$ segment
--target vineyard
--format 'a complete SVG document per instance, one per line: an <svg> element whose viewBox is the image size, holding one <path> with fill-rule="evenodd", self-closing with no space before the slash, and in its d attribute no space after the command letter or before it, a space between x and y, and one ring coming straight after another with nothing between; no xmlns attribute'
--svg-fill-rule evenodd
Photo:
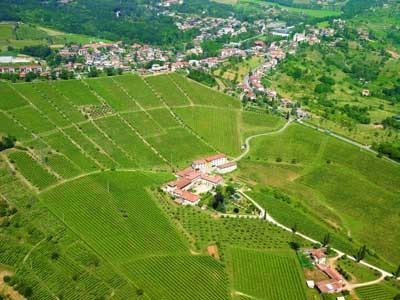
<svg viewBox="0 0 400 300"><path fill-rule="evenodd" d="M356 291L361 300L391 300L399 293L394 289L392 289L383 284L379 284L381 285L374 285L365 287L357 288Z"/></svg>
<svg viewBox="0 0 400 300"><path fill-rule="evenodd" d="M399 210L397 206L400 182L400 168L395 164L376 158L374 154L359 149L336 139L293 123L285 132L278 135L264 137L254 140L252 149L249 154L249 160L242 163L239 176L254 183L273 186L292 198L291 203L274 199L265 201L266 208L276 211L272 215L290 227L297 223L300 231L319 240L327 227L336 236L332 242L339 247L352 253L346 244L352 244L358 247L362 243L386 260L378 262L374 256L367 258L372 262L390 270L394 269L400 256L393 245L399 245L400 237L398 233L387 229L397 225ZM256 198L262 200L264 196L260 193ZM291 213L283 215L284 210ZM350 231L352 239L347 238Z"/></svg>
<svg viewBox="0 0 400 300"><path fill-rule="evenodd" d="M8 134L16 137L18 141L41 168L54 175L54 180L43 179L39 184L32 174L16 166L31 184L41 189L60 181L100 170L125 169L162 170L186 166L192 160L218 152L224 152L230 155L236 155L240 152L241 124L241 115L246 114L245 120L251 119L248 114L239 110L241 104L236 100L175 74L143 78L132 75L63 81L13 84L0 84L0 90L4 96L3 107L0 107L0 134ZM281 124L281 119L270 117L261 122L257 121L261 129L272 130Z"/></svg>
<svg viewBox="0 0 400 300"><path fill-rule="evenodd" d="M310 243L264 220L218 217L197 207L182 207L168 200L158 189L164 183L173 179L172 171L185 167L193 160L224 151L231 159L239 154L244 140L249 135L278 130L284 123L284 119L265 113L242 111L240 101L176 74L144 77L129 75L61 81L10 84L0 83L0 135L16 136L16 146L0 153L0 202L8 205L15 215L0 217L0 265L12 267L16 286L27 286L33 290L29 299L225 299L232 295L234 299L260 298L265 299L306 299L303 279L297 261L288 244L295 242L304 247L311 247ZM334 246L350 251L363 240L383 258L399 256L387 245L395 245L399 239L398 232L387 237L381 228L393 228L397 211L392 202L400 184L397 179L400 171L395 167L316 132L292 124L284 133L254 140L250 153L240 163L239 170L231 174L254 188L248 193L266 207L275 218L291 226L296 222L298 229L318 239L331 229ZM277 201L265 185L273 186L292 196L293 202ZM214 259L207 252L208 245L215 245L220 257ZM374 226L366 233L359 228L380 221L384 227ZM361 289L359 293L363 300L374 291ZM352 243L345 235L348 225L354 238ZM344 200L353 199L352 206ZM377 200L381 206L372 205Z"/></svg>
<svg viewBox="0 0 400 300"><path fill-rule="evenodd" d="M133 261L123 265L123 267L131 278L147 291L151 299L185 299L189 300L194 299L228 299L227 283L228 282L223 265L208 256L188 256L182 255L180 256L157 256L146 259Z"/></svg>
<svg viewBox="0 0 400 300"><path fill-rule="evenodd" d="M235 292L243 293L259 299L280 300L284 300L288 299L295 300L302 300L306 299L304 279L299 263L294 254L289 252L262 251L256 250L251 250L243 248L232 247L229 251L230 261L229 266L232 270L231 274L232 278L233 286Z"/></svg>
<svg viewBox="0 0 400 300"><path fill-rule="evenodd" d="M171 253L184 253L188 251L185 244L164 215L159 210L151 196L146 192L146 187L154 186L155 187L168 180L171 176L164 174L125 172L105 172L100 174L87 176L67 183L45 192L40 195L47 207L99 253L114 262L121 263L133 257ZM98 238L101 233L102 239Z"/></svg>

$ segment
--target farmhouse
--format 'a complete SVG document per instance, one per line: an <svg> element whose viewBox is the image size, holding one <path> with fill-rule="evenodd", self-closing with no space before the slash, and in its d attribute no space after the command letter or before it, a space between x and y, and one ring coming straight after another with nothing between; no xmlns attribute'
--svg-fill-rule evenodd
<svg viewBox="0 0 400 300"><path fill-rule="evenodd" d="M220 153L203 159L193 161L191 167L181 170L176 173L177 179L166 184L162 189L174 197L176 202L185 205L196 205L200 200L199 194L205 193L210 191L219 185L223 185L224 181L223 177L219 175L214 175L211 173L216 171L221 174L225 174L234 170L237 168L236 162L228 162L225 154Z"/></svg>
<svg viewBox="0 0 400 300"><path fill-rule="evenodd" d="M212 156L208 157L205 159L209 167L217 167L226 163L227 162L226 155L224 154L219 154Z"/></svg>
<svg viewBox="0 0 400 300"><path fill-rule="evenodd" d="M327 280L321 281L316 283L316 285L318 289L321 293L327 293L329 294L334 293L338 293L342 291L343 289L343 285L337 281L333 279L329 279Z"/></svg>
<svg viewBox="0 0 400 300"><path fill-rule="evenodd" d="M206 169L207 165L206 160L202 159L200 160L196 160L192 162L192 168L196 170L202 170Z"/></svg>
<svg viewBox="0 0 400 300"><path fill-rule="evenodd" d="M326 259L325 248L318 248L320 249L315 249L311 251L311 256L316 264L326 264Z"/></svg>

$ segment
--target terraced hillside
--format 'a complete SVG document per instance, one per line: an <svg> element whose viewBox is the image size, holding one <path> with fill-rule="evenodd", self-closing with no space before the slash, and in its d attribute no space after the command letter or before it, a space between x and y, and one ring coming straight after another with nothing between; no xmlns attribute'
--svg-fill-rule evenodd
<svg viewBox="0 0 400 300"><path fill-rule="evenodd" d="M153 194L153 190L172 178L171 170L188 164L191 160L221 151L233 156L239 152L241 139L246 133L239 102L179 76L169 75L143 78L128 75L117 77L24 84L0 84L1 99L0 104L0 134L16 136L18 147L1 152L0 202L15 213L9 217L0 217L0 266L7 266L15 272L13 279L14 288L23 293L30 291L29 299L146 299L151 298L174 299L228 299L229 282L224 264L195 251L186 234L171 222L171 216L160 208ZM282 124L278 117L254 114L255 119L264 119L265 130L272 130ZM218 128L217 137L224 136L229 129L229 136L221 143L208 128ZM201 121L187 119L186 111L195 113ZM229 102L229 112L222 107ZM230 127L220 126L221 120Z"/></svg>
<svg viewBox="0 0 400 300"><path fill-rule="evenodd" d="M14 274L12 284L17 291L33 299L244 299L251 297L278 300L293 296L297 299L319 299L317 294L304 292L298 264L289 251L292 242L311 248L309 243L263 220L251 219L215 218L211 212L175 205L157 190L160 185L173 178L172 171L185 166L194 159L221 152L233 158L239 154L245 138L254 134L277 131L286 121L273 115L243 111L238 100L219 93L176 74L147 77L129 75L91 79L13 84L0 83L0 136L11 135L17 138L16 147L0 152L0 272L5 268ZM284 223L297 223L298 229L318 239L331 230L334 245L349 252L366 240L378 255L369 257L373 262L392 268L398 256L388 246L397 245L398 235L388 230L395 220L398 167L299 125L290 125L284 132L252 141L251 151L239 164L240 169L232 175L254 187L251 193L273 216ZM271 191L271 186L287 192L295 201L276 201L277 191ZM206 251L209 244L218 248L219 258L213 258ZM285 283L285 275L292 284L284 291L275 287ZM375 226L368 232L362 229L364 225L371 226L380 219L381 226ZM275 276L258 276L273 268ZM372 234L379 237L370 241Z"/></svg>
<svg viewBox="0 0 400 300"><path fill-rule="evenodd" d="M99 170L112 169L130 169L167 170L187 164L193 159L221 151L233 156L240 152L241 138L241 118L242 112L238 101L176 75L166 75L144 78L131 75L117 77L27 84L0 84L0 91L4 97L1 102L1 114L0 133L15 136L22 146L17 153L11 153L5 156L13 167L21 175L35 188L39 190L57 182L61 183L70 178ZM266 116L265 129L272 124L279 124L279 118ZM224 109L225 105L229 106L229 112ZM40 172L32 172L36 167Z"/></svg>
<svg viewBox="0 0 400 300"><path fill-rule="evenodd" d="M254 141L248 160L243 162L240 169L244 177L258 184L252 195L276 218L289 226L298 225L298 229L321 241L326 232L331 231L333 244L349 253L354 253L362 244L366 244L371 251L370 260L376 262L376 258L384 259L388 264L385 268L394 269L400 257L398 251L400 235L394 228L398 222L399 208L400 167L394 163L379 159L373 154L329 136L297 124L292 124L286 131L278 135L260 138ZM290 196L289 200L267 186L272 186Z"/></svg>

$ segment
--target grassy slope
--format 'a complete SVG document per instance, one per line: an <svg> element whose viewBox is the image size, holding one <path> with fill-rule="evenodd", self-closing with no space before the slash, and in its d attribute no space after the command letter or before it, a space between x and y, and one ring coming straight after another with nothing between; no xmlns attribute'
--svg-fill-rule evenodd
<svg viewBox="0 0 400 300"><path fill-rule="evenodd" d="M399 239L397 233L392 230L398 217L398 192L400 173L399 167L386 161L375 158L372 154L361 152L356 148L298 125L292 125L287 131L278 136L261 138L253 142L253 148L250 154L250 162L243 162L242 176L259 183L272 185L278 187L301 201L330 225L351 235L355 240L366 244L387 260L395 264L399 258L398 254L394 249ZM258 174L251 170L252 161L256 162L260 160L264 162L256 170ZM278 156L282 159L281 163L274 162Z"/></svg>
<svg viewBox="0 0 400 300"><path fill-rule="evenodd" d="M70 178L83 173L98 171L102 164L113 167L112 159L118 162L117 168L136 167L138 162L133 157L143 155L129 143L137 134L128 127L122 128L125 119L132 126L165 157L182 166L194 158L214 152L182 126L169 112L162 101L153 93L151 103L143 96L154 91L139 78L125 76L104 80L107 86L94 88L106 96L98 98L80 81L70 81L66 84L33 84L44 96L43 100L37 95L31 100L45 109L46 102L56 106L45 113L29 106L21 107L27 101L22 98L15 109L7 106L9 117L5 128L21 131L20 124L26 124L23 145L34 146L33 151L42 158L39 162L56 171L64 178ZM388 194L393 192L397 179L389 176L378 178L376 170L386 169L385 173L390 175L397 171L378 160L331 141L321 134L293 126L282 135L255 140L250 159L241 163L240 176L251 181L280 186L293 194L337 226L351 229L351 234L358 239L369 238L356 228L351 207L346 207L344 214L330 198L341 185L321 186L318 175L314 178L313 172L321 172L334 180L336 173L326 173L325 164L327 159L332 160L332 170L342 176L348 176L355 182L361 181L370 187L372 181L377 186L383 185L387 190L382 196L383 203L389 203ZM164 255L174 253L176 245L171 248L169 243L155 243L148 239L149 246L145 251L135 242L133 247L127 247L136 237L130 234L137 226L130 216L140 211L130 195L141 195L152 208L149 196L143 191L139 181L135 182L126 172L109 178L111 195L107 191L107 178L111 172L82 178L59 186L45 193L46 205L76 232L78 236L104 257L130 265L127 254L145 255L150 252ZM238 220L209 222L209 217L197 219L185 214L180 221L186 230L192 233L201 249L208 243L216 240L247 247L287 248L288 235L263 222ZM178 86L174 96L186 97L185 101L190 102L184 93L188 93L190 98L199 106L192 108L173 108L186 103L172 97L167 103L174 110L224 112L228 104L229 112L242 116L237 124L230 120L228 130L238 126L243 136L260 132L275 130L283 121L272 116L233 110L238 105L229 97L223 96L219 99L218 94L195 83L173 74L168 82ZM79 119L79 106L83 104L100 105L101 101L122 101L126 103L136 97L134 88L137 81L144 92L137 97L149 110L138 113L136 106L114 105L115 110L125 110L119 115L101 117L94 122ZM76 122L80 122L78 126L53 130L55 125L62 125L56 107L66 112ZM109 220L94 218L92 212L102 215L106 213L117 225L124 227L125 233L107 227ZM202 114L201 119L206 118L193 128L199 134L204 131L206 119L218 126L218 119ZM103 238L111 243L105 243L95 237L92 229L94 225L110 233ZM125 94L118 84L123 84L128 94L118 99L108 91L103 93L103 89L115 89ZM149 83L161 91L165 86L165 77L159 85L155 76ZM147 128L152 128L152 123L164 130L147 136ZM387 237L389 242L380 241L376 248L387 250L391 237ZM220 145L220 139L211 138L208 130L208 142ZM41 136L31 141L28 133L39 132ZM374 234L383 236L381 227L375 225ZM258 234L244 236L244 232L252 232L257 228ZM151 231L144 225L143 232L152 237ZM278 164L274 162L279 155L285 163ZM69 201L59 202L69 194ZM64 173L60 172L63 164L67 167ZM369 220L360 219L363 224L368 224ZM291 164L293 157L297 159L296 164ZM150 276L142 268L143 276ZM373 212L378 217L382 210ZM172 233L170 226L165 236ZM166 222L160 222L165 231ZM29 96L28 89L24 89L25 95ZM224 294L223 288L216 293ZM159 175L164 180L168 180L164 175ZM153 153L146 145L145 150ZM146 219L141 226L152 219ZM72 190L65 193L63 188ZM85 199L78 196L87 194ZM369 169L370 165L374 169L373 173ZM351 191L353 187L348 187L346 191ZM96 205L96 201L101 201L101 205ZM218 108L208 107L215 104ZM109 120L118 120L115 124ZM220 228L215 231L209 228Z"/></svg>

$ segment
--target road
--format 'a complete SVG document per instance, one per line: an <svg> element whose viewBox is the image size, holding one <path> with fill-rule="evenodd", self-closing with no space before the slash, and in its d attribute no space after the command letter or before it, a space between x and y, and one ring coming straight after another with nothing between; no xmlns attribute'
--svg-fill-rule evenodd
<svg viewBox="0 0 400 300"><path fill-rule="evenodd" d="M250 150L250 141L254 138L256 138L262 136L266 136L271 135L278 134L282 132L289 126L292 121L293 120L290 120L286 122L285 125L278 130L276 131L258 134L251 136L246 138L245 143L245 151L233 160L233 161L238 162L248 154Z"/></svg>
<svg viewBox="0 0 400 300"><path fill-rule="evenodd" d="M240 191L240 194L253 203L261 210L260 217L269 222L287 231L293 233L292 229L278 222L265 210L253 199L249 196L243 191ZM377 271L381 273L383 278L387 276L391 277L394 275L387 271L370 264L362 260L358 263ZM322 243L310 237L299 232L295 232L295 234L308 241L315 244L320 244ZM339 250L335 248L330 248L334 251L340 256L346 255L348 259L356 261L356 258ZM379 279L370 284L370 285L375 283L375 282L379 282ZM399 276L396 280L400 280Z"/></svg>
<svg viewBox="0 0 400 300"><path fill-rule="evenodd" d="M322 132L345 142L353 145L360 148L360 149L368 151L376 155L380 154L376 151L370 148L370 146L364 145L352 140L347 138L331 132L327 130L305 122L300 119L295 120L297 123L307 127L311 128L320 132ZM383 158L393 163L400 165L400 163L389 158L385 156L383 156Z"/></svg>

